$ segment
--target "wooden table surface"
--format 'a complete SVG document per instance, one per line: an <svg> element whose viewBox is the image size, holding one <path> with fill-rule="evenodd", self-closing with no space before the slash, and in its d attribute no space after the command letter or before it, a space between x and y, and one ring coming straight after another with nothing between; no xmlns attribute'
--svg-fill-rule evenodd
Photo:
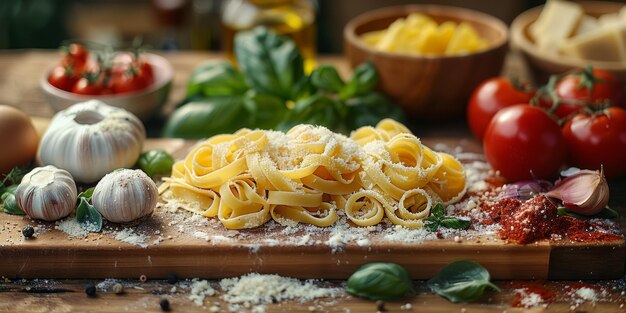
<svg viewBox="0 0 626 313"><path fill-rule="evenodd" d="M9 280L0 281L0 312L160 312L159 301L164 298L170 299L172 312L208 312L211 304L221 302L222 312L228 312L227 307L218 296L208 297L204 306L197 306L188 298L189 290L179 286L174 293L171 285L164 281L147 281L129 280L123 281L126 292L120 296L103 290L94 298L87 297L84 292L85 286L91 283L96 284L103 281L89 280ZM566 291L570 286L579 282L556 281L538 282L544 289L555 291L557 295L554 302L549 305L525 309L511 306L516 300L514 289L529 282L500 281L496 284L502 288L502 293L489 292L480 301L469 304L453 304L429 292L422 282L416 282L418 293L415 297L401 301L386 303L385 307L388 312L606 312L626 312L626 279L610 281L585 282L585 286L604 292L599 301L576 304L576 298ZM0 104L9 104L20 108L39 121L44 121L54 113L45 102L38 85L44 69L57 62L58 53L49 51L0 52ZM289 302L268 305L269 312L377 312L377 307L374 302L357 299L345 294L330 302L297 303ZM219 59L220 55L192 52L163 54L172 63L175 73L172 92L163 114L167 114L184 95L186 81L194 67L205 61ZM420 131L419 136L473 141L464 123L460 122L436 126L416 126ZM624 208L626 203L626 184L622 181L611 185L611 202L614 206ZM509 55L504 72L525 76L525 67L515 55ZM322 57L319 62L335 64L343 74L350 72L347 65L340 57ZM150 135L157 135L163 120L158 119L146 124ZM407 311L400 308L408 303L413 307ZM345 282L337 281L330 284L341 287Z"/></svg>

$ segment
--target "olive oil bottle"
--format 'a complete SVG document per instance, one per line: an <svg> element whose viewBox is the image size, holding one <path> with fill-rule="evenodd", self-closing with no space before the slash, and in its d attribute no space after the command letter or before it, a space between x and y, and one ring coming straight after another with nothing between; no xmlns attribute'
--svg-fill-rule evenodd
<svg viewBox="0 0 626 313"><path fill-rule="evenodd" d="M257 26L265 26L282 35L286 35L294 40L303 55L306 71L311 72L315 65L316 48L315 33L315 8L311 1L305 0L226 0L222 11L223 39L223 48L230 60L235 62L234 47L234 35L239 31L252 29Z"/></svg>

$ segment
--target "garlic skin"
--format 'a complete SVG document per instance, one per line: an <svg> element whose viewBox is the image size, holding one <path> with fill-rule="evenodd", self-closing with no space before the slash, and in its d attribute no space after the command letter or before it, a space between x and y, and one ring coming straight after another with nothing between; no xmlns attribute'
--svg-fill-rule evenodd
<svg viewBox="0 0 626 313"><path fill-rule="evenodd" d="M127 223L152 213L158 201L158 193L156 184L142 170L120 169L106 175L95 187L92 197L92 204L108 221L119 223Z"/></svg>
<svg viewBox="0 0 626 313"><path fill-rule="evenodd" d="M70 172L76 181L87 183L95 182L108 173L118 168L132 167L140 156L146 136L144 126L138 118L126 110L108 105L98 100L91 100L82 103L78 103L56 114L42 138L38 153L38 159L45 165L52 165L65 169Z"/></svg>
<svg viewBox="0 0 626 313"><path fill-rule="evenodd" d="M53 221L58 220L67 216L73 211L76 205L77 193L76 186L71 174L67 171L49 165L44 167L37 167L24 176L16 191L16 201L19 207L29 216L34 219L39 219L47 221Z"/></svg>
<svg viewBox="0 0 626 313"><path fill-rule="evenodd" d="M608 205L609 199L609 189L608 184L604 176L603 171L579 170L557 182L555 187L544 195L562 200L564 206L571 211L584 215L593 215L600 212Z"/></svg>

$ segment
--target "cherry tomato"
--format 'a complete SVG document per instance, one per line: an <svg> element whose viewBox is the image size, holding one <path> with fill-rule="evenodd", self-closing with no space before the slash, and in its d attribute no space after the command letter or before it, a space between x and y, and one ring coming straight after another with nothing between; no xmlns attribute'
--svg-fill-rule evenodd
<svg viewBox="0 0 626 313"><path fill-rule="evenodd" d="M71 66L76 73L81 73L86 70L87 63L89 54L87 49L83 45L74 43L67 46L63 47L63 58L60 65L67 66Z"/></svg>
<svg viewBox="0 0 626 313"><path fill-rule="evenodd" d="M139 75L139 73L131 68L130 70L120 76L114 76L112 80L111 86L113 93L123 93L137 91L144 89L150 84L146 81L144 77Z"/></svg>
<svg viewBox="0 0 626 313"><path fill-rule="evenodd" d="M585 105L603 103L608 100L612 106L626 107L626 98L620 82L613 74L604 70L598 69L587 68L578 72L566 75L557 81L553 88L557 96L560 100L560 104L553 114L560 118L571 118L574 114L585 110ZM550 108L553 102L543 97L541 103L541 107Z"/></svg>
<svg viewBox="0 0 626 313"><path fill-rule="evenodd" d="M154 73L152 65L146 61L141 60L139 64L139 75L142 76L147 83L150 84L154 82Z"/></svg>
<svg viewBox="0 0 626 313"><path fill-rule="evenodd" d="M499 171L502 176L508 181L518 181L532 179L548 179L554 177L565 162L567 157L567 147L559 126L545 111L537 107L528 105L515 105L500 110L492 119L485 133L484 140L484 151L488 161L494 169Z"/></svg>
<svg viewBox="0 0 626 313"><path fill-rule="evenodd" d="M614 178L622 176L626 173L626 110L616 107L609 107L601 112L589 114L578 114L565 124L562 130L564 136L570 153L569 158L570 164L577 167L587 169L599 169L602 165L607 178Z"/></svg>
<svg viewBox="0 0 626 313"><path fill-rule="evenodd" d="M487 80L477 87L473 93L468 104L467 115L469 126L475 137L482 140L488 125L494 115L503 108L517 104L524 104L529 102L535 93L527 88L519 88L513 85L510 80L504 77L496 77Z"/></svg>
<svg viewBox="0 0 626 313"><path fill-rule="evenodd" d="M98 72L88 72L81 78L77 82L72 89L72 93L87 95L96 95L109 94L111 93L109 89L106 84L104 77Z"/></svg>
<svg viewBox="0 0 626 313"><path fill-rule="evenodd" d="M73 75L72 71L69 67L57 66L56 65L50 73L47 79L49 83L57 88L67 91L71 91L73 87L79 78Z"/></svg>

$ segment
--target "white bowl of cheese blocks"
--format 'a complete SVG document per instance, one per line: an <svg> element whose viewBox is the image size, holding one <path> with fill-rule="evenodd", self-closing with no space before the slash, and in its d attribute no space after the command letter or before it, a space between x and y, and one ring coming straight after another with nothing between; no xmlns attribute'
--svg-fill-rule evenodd
<svg viewBox="0 0 626 313"><path fill-rule="evenodd" d="M577 2L558 0L549 0L545 5L536 7L522 13L513 21L510 31L512 49L520 52L526 61L537 84L544 84L552 74L560 74L576 68L582 68L590 64L597 68L603 69L611 72L619 78L622 82L626 84L626 7L624 3L596 1L582 2Z"/></svg>

